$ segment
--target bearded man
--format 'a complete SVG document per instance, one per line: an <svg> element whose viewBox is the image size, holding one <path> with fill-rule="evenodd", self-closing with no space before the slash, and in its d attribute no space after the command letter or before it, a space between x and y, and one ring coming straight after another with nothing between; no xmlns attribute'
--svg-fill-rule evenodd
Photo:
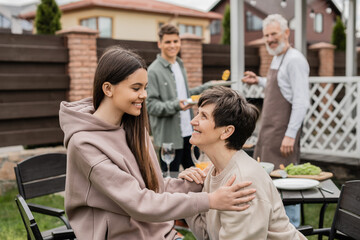
<svg viewBox="0 0 360 240"><path fill-rule="evenodd" d="M263 20L263 34L267 50L273 57L269 71L266 78L258 77L255 73L248 71L244 73L243 82L249 84L258 84L265 87L265 96L264 100L261 120L262 124L260 128L258 139L254 152L253 158L260 157L263 161L275 163L275 169L281 164L287 165L291 163L297 164L300 160L300 141L301 127L309 105L309 65L302 53L290 46L289 41L290 32L287 20L278 14L272 14ZM293 222L290 216L291 222L296 226L300 224L300 220L295 218ZM295 211L299 213L299 208Z"/></svg>

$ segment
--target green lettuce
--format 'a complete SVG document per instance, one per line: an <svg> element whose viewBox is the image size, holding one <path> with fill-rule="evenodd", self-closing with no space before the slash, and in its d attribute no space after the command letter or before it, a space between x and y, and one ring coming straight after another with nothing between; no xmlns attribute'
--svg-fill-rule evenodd
<svg viewBox="0 0 360 240"><path fill-rule="evenodd" d="M295 165L291 163L285 169L286 173L290 175L316 175L320 174L322 170L318 167L311 164L312 163L308 163L297 165Z"/></svg>

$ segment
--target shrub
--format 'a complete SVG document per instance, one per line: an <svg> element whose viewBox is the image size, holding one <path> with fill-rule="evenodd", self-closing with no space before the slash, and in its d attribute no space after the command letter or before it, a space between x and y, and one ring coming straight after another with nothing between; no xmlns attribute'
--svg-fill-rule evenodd
<svg viewBox="0 0 360 240"><path fill-rule="evenodd" d="M333 28L332 37L332 41L330 42L336 46L336 50L340 50L344 51L346 48L346 38L345 27L340 17L338 15L336 21L336 22Z"/></svg>
<svg viewBox="0 0 360 240"><path fill-rule="evenodd" d="M231 32L230 23L230 7L231 6L227 5L226 6L223 19L222 22L223 29L223 33L221 41L222 44L225 44L230 45L230 30Z"/></svg>
<svg viewBox="0 0 360 240"><path fill-rule="evenodd" d="M36 14L35 23L37 34L55 34L55 32L61 29L61 25L60 20L61 16L61 12L55 0L41 0L41 2L38 6Z"/></svg>

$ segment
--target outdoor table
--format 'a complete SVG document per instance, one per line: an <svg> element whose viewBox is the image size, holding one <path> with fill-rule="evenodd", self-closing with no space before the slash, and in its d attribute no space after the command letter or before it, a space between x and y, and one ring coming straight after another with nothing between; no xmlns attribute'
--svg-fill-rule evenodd
<svg viewBox="0 0 360 240"><path fill-rule="evenodd" d="M330 193L319 188L313 188L305 190L278 190L281 196L284 205L301 204L309 204L318 203L322 204L322 205L319 217L319 228L323 228L324 216L328 203L337 203L340 195L340 191L331 179L327 179L320 182L320 186L324 188L333 192L334 193ZM304 217L303 206L302 208L301 215L302 222L303 224ZM317 239L322 239L322 235L319 234L319 238Z"/></svg>
<svg viewBox="0 0 360 240"><path fill-rule="evenodd" d="M323 228L324 216L328 203L337 203L340 195L340 191L331 179L327 179L320 182L320 187L331 191L334 193L330 193L321 189L317 187L305 190L278 190L284 205L303 204L314 204L318 203L322 205L319 217L319 228ZM171 177L176 178L180 172L170 172ZM303 207L301 212L302 222L304 219ZM322 239L322 235L319 235L319 239ZM163 175L166 176L166 172L164 172Z"/></svg>

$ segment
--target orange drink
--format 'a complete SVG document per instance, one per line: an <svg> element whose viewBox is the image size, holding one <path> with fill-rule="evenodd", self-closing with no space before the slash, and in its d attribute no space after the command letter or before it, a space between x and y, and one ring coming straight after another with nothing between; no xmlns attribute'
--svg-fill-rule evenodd
<svg viewBox="0 0 360 240"><path fill-rule="evenodd" d="M191 99L193 102L198 102L200 97L200 95L193 95L192 94Z"/></svg>
<svg viewBox="0 0 360 240"><path fill-rule="evenodd" d="M225 70L222 75L222 80L226 81L226 79L227 81L230 76L230 70Z"/></svg>
<svg viewBox="0 0 360 240"><path fill-rule="evenodd" d="M209 166L210 162L211 161L206 161L208 162L203 162L195 163L195 165L196 167L201 169L202 170L203 170L207 167Z"/></svg>

